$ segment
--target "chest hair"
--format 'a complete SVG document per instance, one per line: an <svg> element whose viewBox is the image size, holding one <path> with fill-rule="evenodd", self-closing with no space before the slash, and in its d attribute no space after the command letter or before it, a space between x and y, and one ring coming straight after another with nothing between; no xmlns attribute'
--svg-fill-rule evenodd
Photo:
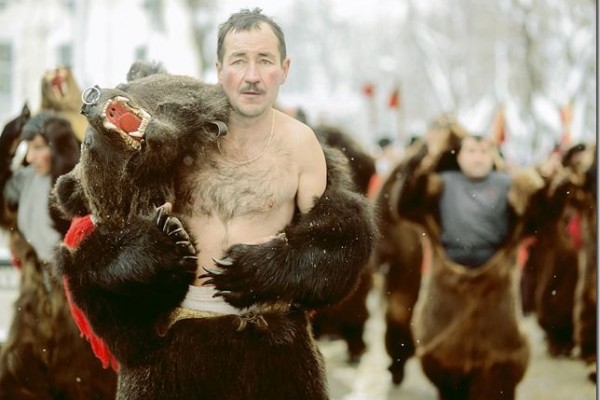
<svg viewBox="0 0 600 400"><path fill-rule="evenodd" d="M196 172L189 181L190 187L188 203L192 213L206 215L217 216L223 221L228 221L234 218L262 215L295 195L298 177L291 165L289 154L278 151L267 154L261 159L246 165L234 165L222 160L216 154L200 172Z"/></svg>

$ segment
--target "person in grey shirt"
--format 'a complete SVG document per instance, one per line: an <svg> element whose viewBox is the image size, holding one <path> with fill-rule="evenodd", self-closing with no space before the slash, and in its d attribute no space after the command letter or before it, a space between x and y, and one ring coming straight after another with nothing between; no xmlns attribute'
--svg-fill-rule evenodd
<svg viewBox="0 0 600 400"><path fill-rule="evenodd" d="M440 199L441 241L449 258L453 261L471 268L480 266L493 256L507 235L509 215L507 197L511 182L510 176L494 170L493 144L486 138L478 136L468 136L463 139L457 155L457 162L461 171L447 171L440 173L444 188Z"/></svg>
<svg viewBox="0 0 600 400"><path fill-rule="evenodd" d="M25 156L26 166L17 166L6 182L3 189L3 201L9 207L17 210L17 227L27 241L34 249L38 258L43 262L48 262L52 260L54 247L62 238L68 224L55 221L51 216L48 202L51 189L58 176L69 171L75 165L79 158L79 144L68 121L49 112L43 112L34 116L24 125L23 130L19 139L27 143L27 151Z"/></svg>

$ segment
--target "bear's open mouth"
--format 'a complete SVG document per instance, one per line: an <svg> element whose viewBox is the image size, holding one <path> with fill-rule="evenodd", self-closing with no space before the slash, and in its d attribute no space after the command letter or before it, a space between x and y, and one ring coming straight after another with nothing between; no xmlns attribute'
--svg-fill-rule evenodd
<svg viewBox="0 0 600 400"><path fill-rule="evenodd" d="M106 104L102 114L103 124L106 129L116 131L124 138L129 145L139 150L141 146L140 142L144 137L145 132L151 118L149 114L141 109L131 106L128 99L120 95L109 100Z"/></svg>

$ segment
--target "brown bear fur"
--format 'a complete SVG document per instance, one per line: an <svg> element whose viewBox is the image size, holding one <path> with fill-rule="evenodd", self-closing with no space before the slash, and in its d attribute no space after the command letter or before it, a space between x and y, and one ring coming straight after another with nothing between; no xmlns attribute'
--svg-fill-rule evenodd
<svg viewBox="0 0 600 400"><path fill-rule="evenodd" d="M415 218L421 222L422 218L415 215L410 219L405 215L406 210L418 211L412 204L421 204L425 199L421 197L425 190L416 188L406 189L411 177L424 167L424 158L427 154L428 148L424 142L417 140L406 149L406 153L384 180L376 198L381 238L377 241L373 258L374 268L384 274L384 297L386 301L385 323L386 321L385 344L387 353L391 360L389 368L394 384L400 384L404 377L405 363L415 354L415 345L411 325L415 304L419 296L423 264L425 257L423 242L426 238L426 233L420 224L414 222ZM450 116L441 116L436 122L436 143L441 152L434 167L438 170L457 168L456 162L451 158L451 151L459 145L460 139L467 134Z"/></svg>
<svg viewBox="0 0 600 400"><path fill-rule="evenodd" d="M578 323L589 324L580 320L581 304L584 288L592 289L589 279L591 271L585 267L585 250L592 250L587 247L591 233L588 219L593 215L594 204L592 191L584 189L585 173L591 169L590 164L596 147L579 144L571 148L563 158L564 167L558 172L547 179L544 190L536 200L539 209L545 210L536 219L534 236L535 240L529 250L529 256L524 268L522 280L524 304L532 303L537 320L545 334L549 354L556 356L570 356L577 345L575 327ZM587 238L580 249L569 227L574 219L580 220L582 237ZM584 166L569 165L568 160L576 154L585 156L587 151L588 165ZM595 321L587 318L594 325Z"/></svg>
<svg viewBox="0 0 600 400"><path fill-rule="evenodd" d="M588 376L590 380L597 382L597 281L598 242L597 229L597 209L598 205L597 190L597 152L594 148L595 154L594 161L586 173L585 178L581 187L582 193L581 209L583 240L583 246L579 255L579 278L575 296L575 307L574 311L575 321L575 342L579 348L579 355L588 366Z"/></svg>
<svg viewBox="0 0 600 400"><path fill-rule="evenodd" d="M432 269L423 279L412 321L412 332L423 370L443 399L514 399L516 386L522 378L528 364L529 354L528 343L519 327L516 254L521 239L525 233L523 217L529 211L529 200L542 186L541 178L530 170L514 177L508 198L513 214L509 236L494 257L478 269L470 270L448 259L439 241L438 199L442 189L441 181L436 173L450 168L462 131L451 131L449 135L439 137L438 152L432 152L425 146L407 156L405 172L389 179L404 179L400 193L388 193L388 207L394 213L419 224L426 230L432 245ZM413 291L411 300L417 296Z"/></svg>
<svg viewBox="0 0 600 400"><path fill-rule="evenodd" d="M75 302L85 313L96 333L102 337L120 364L117 399L237 399L246 398L325 399L327 394L323 361L310 331L307 310L337 303L353 288L367 260L376 233L368 203L354 191L346 162L340 153L326 149L328 173L325 192L308 214L297 214L284 231L288 241L278 238L262 245L234 245L226 252L232 263L210 279L226 301L237 307L257 306L255 313L216 316L196 315L178 317L177 310L195 276L196 264L188 237L178 220L156 211L154 207L168 201L174 204L173 215L190 215L188 200L201 182L193 181L194 172L203 167L210 153L216 151L215 120L227 121L229 106L221 87L201 83L193 78L163 74L153 74L110 89L87 90L84 109L90 125L83 143L81 160L75 172L61 178L56 185L56 199L63 212L73 215L90 211L96 222L95 229L74 249L59 249L57 275L66 277ZM126 132L108 125L102 112L106 106L139 115L145 110L150 116L142 141L132 141ZM114 99L121 95L127 103Z"/></svg>
<svg viewBox="0 0 600 400"><path fill-rule="evenodd" d="M367 297L373 285L373 274L372 267L367 265L362 273L356 286L348 296L338 304L318 311L312 319L313 332L316 338L327 337L340 337L346 342L349 362L354 363L358 362L366 349L366 344L363 337L366 323L369 317L369 312L367 308ZM348 159L353 179L356 185L358 192L366 196L371 179L376 171L374 158L369 154L350 136L338 128L330 126L317 126L314 131L322 144L341 150Z"/></svg>
<svg viewBox="0 0 600 400"><path fill-rule="evenodd" d="M18 297L14 305L14 312L7 339L0 351L0 399L31 400L45 399L78 400L91 399L106 400L114 398L116 387L116 374L110 370L105 370L94 356L87 341L81 337L69 311L62 285L50 278L48 265L39 261L35 251L17 229L15 205L7 204L0 195L1 211L1 227L8 232L9 248L13 257L20 269L20 281ZM2 188L11 174L8 167L14 151L14 143L18 142L19 136L25 122L31 116L26 105L20 116L6 125L0 137ZM72 149L62 149L53 154L53 167L61 163L71 164L64 152ZM63 132L47 132L59 141Z"/></svg>
<svg viewBox="0 0 600 400"><path fill-rule="evenodd" d="M534 236L534 242L529 248L528 257L523 269L522 283L529 282L529 286L522 296L531 296L532 300L523 302L533 304L533 310L540 326L546 334L548 353L554 356L563 356L571 354L574 347L573 332L573 309L575 298L574 294L578 278L577 250L573 245L567 226L571 218L575 216L576 210L565 204L552 199L552 195L547 193L548 197L538 200L539 207L546 210L546 214L539 223ZM546 193L550 191L551 182L547 182Z"/></svg>
<svg viewBox="0 0 600 400"><path fill-rule="evenodd" d="M384 274L384 297L386 301L385 322L386 326L385 337L385 349L391 361L389 369L392 375L392 379L395 384L400 384L404 377L404 368L406 361L414 355L415 345L411 328L411 322L421 283L423 256L423 250L421 240L423 229L418 225L403 217L396 208L396 194L401 192L413 166L402 160L394 168L383 183L376 200L379 213L379 219L381 238L376 244L373 260L374 267ZM419 143L408 149L408 155L421 148Z"/></svg>

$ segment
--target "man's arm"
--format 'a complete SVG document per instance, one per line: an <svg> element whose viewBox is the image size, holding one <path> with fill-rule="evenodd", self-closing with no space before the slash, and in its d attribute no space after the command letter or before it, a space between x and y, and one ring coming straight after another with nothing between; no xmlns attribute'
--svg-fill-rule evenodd
<svg viewBox="0 0 600 400"><path fill-rule="evenodd" d="M284 234L260 245L237 244L228 249L224 260L217 260L219 271L206 271L207 283L214 285L220 295L232 305L241 308L258 303L268 303L283 301L309 308L325 307L337 303L351 292L368 260L377 234L372 204L362 195L356 192L345 156L338 150L326 148L326 189L319 198L313 196L312 205L307 212L296 215L293 221L285 227Z"/></svg>
<svg viewBox="0 0 600 400"><path fill-rule="evenodd" d="M296 153L299 161L299 179L296 203L301 213L306 214L313 206L316 198L320 198L325 190L327 182L327 168L324 155L323 150L314 133L310 128L305 127L299 138L299 151Z"/></svg>

